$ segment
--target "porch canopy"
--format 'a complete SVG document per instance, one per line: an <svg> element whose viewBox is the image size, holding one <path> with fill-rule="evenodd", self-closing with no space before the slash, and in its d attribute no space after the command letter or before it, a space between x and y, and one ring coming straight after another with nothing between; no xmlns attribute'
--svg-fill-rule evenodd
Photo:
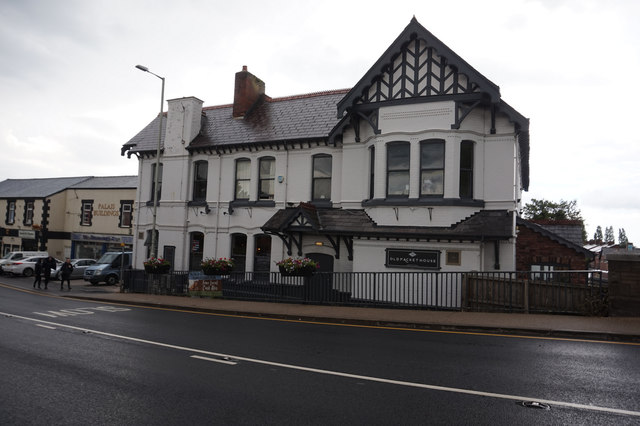
<svg viewBox="0 0 640 426"><path fill-rule="evenodd" d="M506 210L482 210L449 227L403 226L379 226L361 209L324 208L308 203L301 203L297 206L278 210L261 228L266 233L276 235L281 238L287 249L287 254L291 256L295 248L297 256L303 256L302 245L303 236L320 236L326 238L334 248L336 260L340 258L341 240L347 250L349 260L353 260L353 238L386 240L459 242L468 241L493 241L506 240L513 237L513 213Z"/></svg>

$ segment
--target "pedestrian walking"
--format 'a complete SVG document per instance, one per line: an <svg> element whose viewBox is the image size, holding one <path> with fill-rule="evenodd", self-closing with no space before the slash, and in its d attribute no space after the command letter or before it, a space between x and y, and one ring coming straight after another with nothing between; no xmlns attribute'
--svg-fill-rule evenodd
<svg viewBox="0 0 640 426"><path fill-rule="evenodd" d="M70 281L70 277L72 272L74 268L70 261L70 258L66 258L65 262L62 264L60 272L61 276L61 285L60 290L62 291L64 287L64 282L66 281L68 285L68 290L70 291L71 290Z"/></svg>
<svg viewBox="0 0 640 426"><path fill-rule="evenodd" d="M51 269L56 267L56 262L50 255L48 258L43 261L42 267L42 271L44 276L45 283L45 290L49 289L48 288L48 284L51 276Z"/></svg>
<svg viewBox="0 0 640 426"><path fill-rule="evenodd" d="M38 259L34 267L34 276L35 276L34 280L33 287L36 288L36 283L39 290L41 287L42 267L42 259Z"/></svg>

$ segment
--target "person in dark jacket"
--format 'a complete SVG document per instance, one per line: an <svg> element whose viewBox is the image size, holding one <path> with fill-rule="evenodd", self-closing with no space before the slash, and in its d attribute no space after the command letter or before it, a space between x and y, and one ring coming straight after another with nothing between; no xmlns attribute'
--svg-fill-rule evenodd
<svg viewBox="0 0 640 426"><path fill-rule="evenodd" d="M68 290L71 290L70 283L70 277L72 272L74 268L70 261L70 258L66 258L66 261L62 264L60 272L61 276L61 286L60 290L62 291L64 287L64 282L67 281L68 286Z"/></svg>
<svg viewBox="0 0 640 426"><path fill-rule="evenodd" d="M37 284L37 288L41 289L41 285L42 265L42 259L38 259L34 267L34 274L35 278L34 280L33 287L36 288L36 284Z"/></svg>
<svg viewBox="0 0 640 426"><path fill-rule="evenodd" d="M50 279L51 273L51 269L56 267L56 261L50 256L42 262L42 271L44 276L45 282L45 290L48 289L48 284Z"/></svg>

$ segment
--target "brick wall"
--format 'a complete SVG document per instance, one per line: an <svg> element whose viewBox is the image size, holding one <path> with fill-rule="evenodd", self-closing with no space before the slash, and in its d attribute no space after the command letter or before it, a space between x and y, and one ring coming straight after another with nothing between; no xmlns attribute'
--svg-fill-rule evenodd
<svg viewBox="0 0 640 426"><path fill-rule="evenodd" d="M584 270L587 266L587 260L584 255L528 228L524 226L519 226L516 245L516 269L519 271L529 271L532 264L547 264L556 265L567 270Z"/></svg>
<svg viewBox="0 0 640 426"><path fill-rule="evenodd" d="M640 316L640 255L634 254L614 254L608 256L609 268L609 290L610 316Z"/></svg>

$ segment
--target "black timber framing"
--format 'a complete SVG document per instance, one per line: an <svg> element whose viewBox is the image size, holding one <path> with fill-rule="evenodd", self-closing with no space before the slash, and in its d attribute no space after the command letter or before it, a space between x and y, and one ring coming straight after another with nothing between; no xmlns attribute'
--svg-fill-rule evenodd
<svg viewBox="0 0 640 426"><path fill-rule="evenodd" d="M287 250L287 254L292 257L293 251L295 247L297 256L303 256L302 245L302 241L304 234L321 236L327 238L335 252L334 256L336 259L340 259L340 242L342 241L347 249L348 255L348 260L353 260L353 236L336 235L332 235L320 233L312 233L300 231L284 231L280 232L268 232L266 233L278 236L283 242Z"/></svg>

